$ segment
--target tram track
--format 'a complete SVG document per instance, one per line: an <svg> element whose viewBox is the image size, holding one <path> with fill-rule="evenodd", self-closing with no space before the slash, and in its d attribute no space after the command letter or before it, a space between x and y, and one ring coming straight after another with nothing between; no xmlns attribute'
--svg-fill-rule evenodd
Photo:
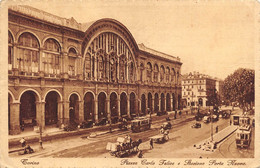
<svg viewBox="0 0 260 168"><path fill-rule="evenodd" d="M229 137L224 141L220 144L219 148L219 152L222 157L227 158L231 158L235 157L233 156L231 151L230 150L231 146L236 142L234 141L233 140L230 144L229 142L230 140L234 135L233 133L233 135Z"/></svg>

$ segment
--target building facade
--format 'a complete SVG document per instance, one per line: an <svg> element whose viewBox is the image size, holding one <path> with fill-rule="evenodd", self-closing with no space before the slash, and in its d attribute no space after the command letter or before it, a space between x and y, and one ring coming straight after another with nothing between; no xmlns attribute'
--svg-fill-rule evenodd
<svg viewBox="0 0 260 168"><path fill-rule="evenodd" d="M204 107L208 106L210 99L210 95L213 95L216 90L216 86L217 80L212 78L207 75L201 74L197 72L193 72L182 76L182 95L183 105L186 107L196 107L201 106L199 107Z"/></svg>
<svg viewBox="0 0 260 168"><path fill-rule="evenodd" d="M11 6L8 11L8 98L9 134L16 134L21 133L21 125L29 129L35 126L58 126L71 122L80 123L84 121L90 121L97 123L103 119L116 121L123 116L131 118L147 114L148 109L153 112L160 111L170 111L180 108L181 94L181 81L180 77L182 64L179 58L150 49L142 44L138 45L128 29L121 23L112 19L102 19L89 23L79 23L73 18L67 19L27 6Z"/></svg>

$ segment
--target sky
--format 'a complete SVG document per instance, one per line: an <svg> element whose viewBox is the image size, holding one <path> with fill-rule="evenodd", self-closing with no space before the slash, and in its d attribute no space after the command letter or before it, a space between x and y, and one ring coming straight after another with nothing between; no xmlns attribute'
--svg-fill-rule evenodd
<svg viewBox="0 0 260 168"><path fill-rule="evenodd" d="M256 17L255 11L256 1L220 0L209 0L197 1L186 0L182 1L178 0L167 1L153 0L121 0L111 0L103 1L99 0L65 1L31 1L28 5L62 17L69 18L73 17L80 23L93 21L103 18L112 18L117 20L126 26L133 36L138 44L142 43L148 47L180 58L183 64L181 71L182 74L195 71L215 77L223 79L240 67L254 69L256 53Z"/></svg>

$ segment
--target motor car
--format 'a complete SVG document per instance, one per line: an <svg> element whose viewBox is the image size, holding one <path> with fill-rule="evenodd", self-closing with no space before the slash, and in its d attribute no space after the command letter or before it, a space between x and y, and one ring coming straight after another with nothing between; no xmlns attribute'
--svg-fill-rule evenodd
<svg viewBox="0 0 260 168"><path fill-rule="evenodd" d="M164 122L162 126L164 129L171 129L172 127L172 125L170 121L166 122Z"/></svg>
<svg viewBox="0 0 260 168"><path fill-rule="evenodd" d="M205 123L209 123L211 120L210 116L204 116L203 119L204 124Z"/></svg>
<svg viewBox="0 0 260 168"><path fill-rule="evenodd" d="M201 123L197 122L195 123L190 127L193 128L201 128Z"/></svg>

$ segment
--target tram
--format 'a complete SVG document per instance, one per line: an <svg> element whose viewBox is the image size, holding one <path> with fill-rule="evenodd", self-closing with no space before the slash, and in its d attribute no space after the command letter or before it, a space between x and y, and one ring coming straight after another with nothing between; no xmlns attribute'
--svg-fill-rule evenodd
<svg viewBox="0 0 260 168"><path fill-rule="evenodd" d="M236 146L242 148L248 148L250 146L252 130L251 127L250 117L249 117L245 115L234 115L233 118L233 125L238 125L238 128L236 132Z"/></svg>
<svg viewBox="0 0 260 168"><path fill-rule="evenodd" d="M248 148L250 145L251 140L251 136L252 132L251 127L250 125L246 125L242 126L239 126L238 130L236 132L236 143L237 147L244 148Z"/></svg>
<svg viewBox="0 0 260 168"><path fill-rule="evenodd" d="M147 117L140 117L136 118L137 119L131 121L131 128L132 132L138 132L150 129L151 125L151 119Z"/></svg>

